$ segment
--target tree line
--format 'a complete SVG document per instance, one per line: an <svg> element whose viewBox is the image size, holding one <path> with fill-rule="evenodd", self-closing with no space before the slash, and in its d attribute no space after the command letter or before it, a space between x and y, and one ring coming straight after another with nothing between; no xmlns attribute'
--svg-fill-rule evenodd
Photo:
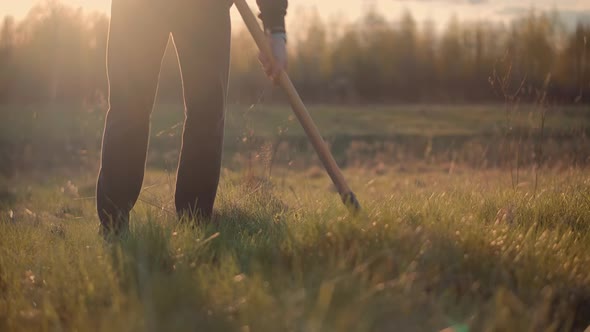
<svg viewBox="0 0 590 332"><path fill-rule="evenodd" d="M573 30L565 27L557 14L532 11L506 25L484 21L464 22L452 17L443 30L436 29L433 21L417 22L409 12L402 13L398 19L388 20L375 11L370 11L354 23L325 22L317 13L311 12L298 19L298 27L289 31L290 75L305 100L312 102L356 103L431 102L492 102L516 99L531 101L544 94L558 103L586 103L590 101L590 25L579 22ZM47 1L32 8L24 18L4 17L0 26L0 103L79 102L93 104L104 102L107 92L107 84L105 60L109 18L105 14L87 12L53 1ZM254 103L264 98L281 98L281 93L274 93L261 71L256 56L256 49L247 31L237 28L233 35L230 102ZM160 100L177 101L181 96L177 61L173 47L169 47L163 62L159 93Z"/></svg>

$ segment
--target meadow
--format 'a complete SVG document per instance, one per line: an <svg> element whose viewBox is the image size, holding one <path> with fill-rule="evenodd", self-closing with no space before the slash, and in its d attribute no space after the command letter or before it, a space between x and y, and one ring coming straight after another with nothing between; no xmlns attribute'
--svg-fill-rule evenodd
<svg viewBox="0 0 590 332"><path fill-rule="evenodd" d="M587 169L589 112L583 107L553 107L482 105L315 106L310 109L363 206L364 214L356 218L349 216L287 108L264 105L230 108L222 180L213 224L196 226L178 222L173 212L174 174L182 115L180 106L160 105L154 110L150 154L144 189L132 216L132 232L117 242L104 242L99 235L93 199L103 114L97 107L6 107L0 108L3 172L0 181L0 331L59 330L102 331L191 331L438 331L451 326L456 331L584 331L590 324L590 174Z"/></svg>
<svg viewBox="0 0 590 332"><path fill-rule="evenodd" d="M479 104L450 105L428 104L396 105L353 105L347 106L313 105L308 109L336 158L342 167L357 166L374 166L380 162L408 166L424 162L435 165L457 163L477 169L495 167L514 168L535 163L561 167L584 166L590 159L590 114L586 105L570 106ZM95 167L98 159L106 105L31 105L0 105L0 174L14 175L20 172L55 170L66 166L68 173L77 168L83 172ZM226 128L224 166L232 168L241 168L264 150L271 150L273 163L307 168L317 164L317 160L299 124L288 107L260 103L246 106L230 105L226 115ZM173 172L176 166L182 131L183 115L182 105L159 102L153 110L148 167Z"/></svg>

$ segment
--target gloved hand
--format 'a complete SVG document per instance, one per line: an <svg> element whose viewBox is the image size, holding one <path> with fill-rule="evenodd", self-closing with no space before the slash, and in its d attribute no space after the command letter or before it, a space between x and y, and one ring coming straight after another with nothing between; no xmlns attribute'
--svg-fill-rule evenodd
<svg viewBox="0 0 590 332"><path fill-rule="evenodd" d="M281 71L286 70L288 65L288 58L286 46L287 41L285 33L272 33L267 35L268 41L272 51L274 58L274 62L269 60L261 51L259 54L259 59L265 71L267 76L276 84L278 84L278 81Z"/></svg>

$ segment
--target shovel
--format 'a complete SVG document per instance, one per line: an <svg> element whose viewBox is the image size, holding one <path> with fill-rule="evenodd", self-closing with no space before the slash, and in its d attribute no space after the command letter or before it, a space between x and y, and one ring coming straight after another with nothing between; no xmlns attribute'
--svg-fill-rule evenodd
<svg viewBox="0 0 590 332"><path fill-rule="evenodd" d="M360 205L355 195L348 185L340 169L334 159L327 145L323 139L292 82L286 72L282 71L278 79L279 84L285 92L293 110L324 166L340 195L342 201L353 215L357 215L361 209ZM245 0L233 0L247 27L260 50L270 61L273 61L273 54L265 34L258 23L257 19Z"/></svg>

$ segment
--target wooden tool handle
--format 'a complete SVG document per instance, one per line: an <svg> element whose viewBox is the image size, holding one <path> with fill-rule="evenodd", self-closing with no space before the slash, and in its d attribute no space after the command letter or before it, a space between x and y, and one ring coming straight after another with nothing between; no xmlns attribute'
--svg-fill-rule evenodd
<svg viewBox="0 0 590 332"><path fill-rule="evenodd" d="M336 187L344 203L356 212L360 210L360 206L354 194L346 182L342 173L316 126L288 75L285 71L281 71L279 78L279 83L286 93L293 110L322 162L329 175ZM269 60L274 62L274 57L266 35L260 26L257 19L248 5L245 0L233 0L244 21L260 50Z"/></svg>

